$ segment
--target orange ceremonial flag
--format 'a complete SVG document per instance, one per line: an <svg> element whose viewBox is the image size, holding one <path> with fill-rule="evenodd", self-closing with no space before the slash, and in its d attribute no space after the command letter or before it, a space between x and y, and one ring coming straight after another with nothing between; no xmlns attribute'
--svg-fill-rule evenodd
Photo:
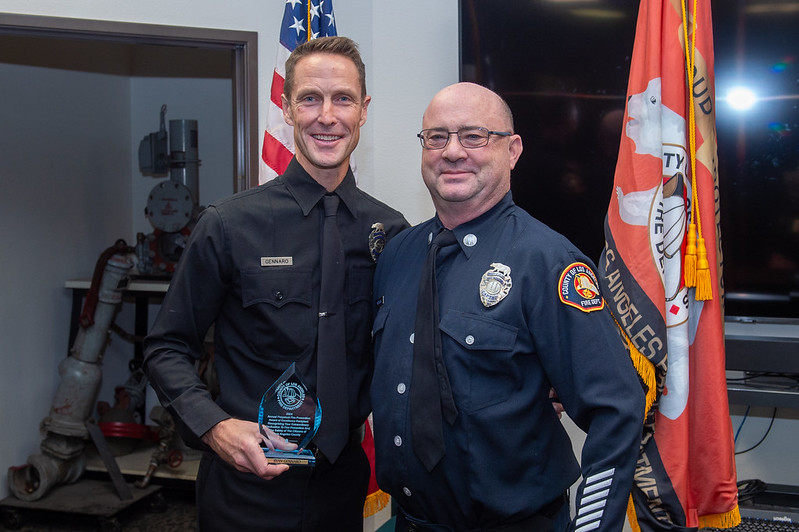
<svg viewBox="0 0 799 532"><path fill-rule="evenodd" d="M634 531L682 531L704 526L726 528L739 524L733 437L726 388L723 315L722 253L719 230L719 210L711 0L641 0L640 4L619 153L605 227L606 245L600 264L602 289L618 324L628 340L636 367L649 388L647 415L628 514Z"/></svg>

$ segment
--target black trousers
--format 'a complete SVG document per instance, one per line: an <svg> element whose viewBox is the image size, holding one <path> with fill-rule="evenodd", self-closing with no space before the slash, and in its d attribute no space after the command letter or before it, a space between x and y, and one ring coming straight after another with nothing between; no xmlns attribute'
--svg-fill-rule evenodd
<svg viewBox="0 0 799 532"><path fill-rule="evenodd" d="M363 507L368 487L370 466L360 443L349 443L333 466L320 453L315 467L291 467L289 471L270 481L263 480L251 474L239 472L212 453L205 453L200 464L196 486L198 526L200 532L232 531L237 532L260 531L267 532L316 532L322 530L333 532L361 532L363 527Z"/></svg>

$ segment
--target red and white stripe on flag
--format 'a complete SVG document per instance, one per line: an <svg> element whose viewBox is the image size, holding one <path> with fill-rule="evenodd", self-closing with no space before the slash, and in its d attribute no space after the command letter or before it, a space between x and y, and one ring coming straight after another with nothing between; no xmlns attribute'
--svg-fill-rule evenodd
<svg viewBox="0 0 799 532"><path fill-rule="evenodd" d="M331 0L286 0L283 20L281 22L279 43L269 98L259 173L259 183L263 183L283 173L295 151L293 139L293 128L284 122L281 100L285 78L285 63L291 52L301 43L318 37L337 35Z"/></svg>

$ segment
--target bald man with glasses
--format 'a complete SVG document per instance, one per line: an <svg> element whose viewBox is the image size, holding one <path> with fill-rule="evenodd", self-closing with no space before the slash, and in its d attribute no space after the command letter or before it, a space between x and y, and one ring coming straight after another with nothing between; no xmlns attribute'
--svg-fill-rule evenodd
<svg viewBox="0 0 799 532"><path fill-rule="evenodd" d="M445 88L434 97L424 114L422 132L422 175L436 209L435 217L399 234L387 244L375 275L375 370L371 390L374 415L378 483L398 503L397 531L520 531L579 530L621 531L644 420L644 390L599 289L594 264L567 240L515 205L510 190L511 172L522 153L522 138L514 132L511 110L498 95L479 85L461 83ZM573 454L571 442L552 405L552 386L568 414L587 435L580 464ZM576 494L576 516L571 518L567 490L583 475Z"/></svg>

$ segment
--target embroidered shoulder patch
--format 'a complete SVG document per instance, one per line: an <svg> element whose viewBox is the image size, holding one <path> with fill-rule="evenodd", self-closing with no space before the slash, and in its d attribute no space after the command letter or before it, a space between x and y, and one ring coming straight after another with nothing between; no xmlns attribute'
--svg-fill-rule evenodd
<svg viewBox="0 0 799 532"><path fill-rule="evenodd" d="M560 300L565 304L579 309L584 312L590 312L600 310L604 308L605 303L599 292L597 277L589 266L581 262L575 262L565 268L560 277L558 288Z"/></svg>

